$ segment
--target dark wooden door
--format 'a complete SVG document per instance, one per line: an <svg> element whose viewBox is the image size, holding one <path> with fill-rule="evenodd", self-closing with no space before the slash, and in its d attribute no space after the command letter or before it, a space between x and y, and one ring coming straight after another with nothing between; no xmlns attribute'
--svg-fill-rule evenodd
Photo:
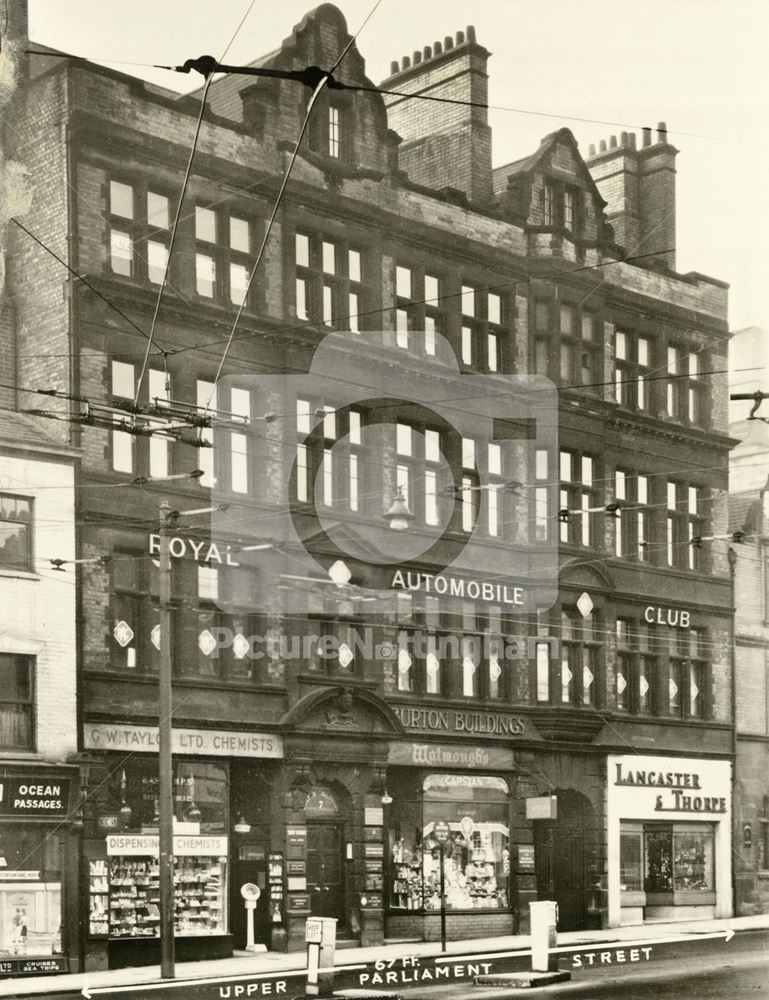
<svg viewBox="0 0 769 1000"><path fill-rule="evenodd" d="M336 917L341 925L344 915L344 895L341 826L334 823L309 821L308 826L307 857L307 883L312 913L316 916Z"/></svg>
<svg viewBox="0 0 769 1000"><path fill-rule="evenodd" d="M554 900L558 905L558 930L563 931L586 929L586 873L583 824L578 820L566 818L557 822L535 821L535 866L538 898Z"/></svg>

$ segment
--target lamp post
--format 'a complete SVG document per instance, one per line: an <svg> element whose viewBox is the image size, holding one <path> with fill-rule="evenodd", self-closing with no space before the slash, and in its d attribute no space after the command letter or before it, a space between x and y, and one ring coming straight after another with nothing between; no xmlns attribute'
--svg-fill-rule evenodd
<svg viewBox="0 0 769 1000"><path fill-rule="evenodd" d="M171 584L171 561L169 543L170 506L166 500L160 503L159 532L159 611L160 621L159 680L159 721L158 736L159 758L159 875L161 978L173 978L175 974L174 919L173 799L172 722L172 680L170 610Z"/></svg>
<svg viewBox="0 0 769 1000"><path fill-rule="evenodd" d="M440 921L441 943L441 950L444 954L446 950L446 908L445 885L445 848L450 835L450 829L448 824L444 821L440 821L435 823L433 831L433 835L439 846L440 856Z"/></svg>

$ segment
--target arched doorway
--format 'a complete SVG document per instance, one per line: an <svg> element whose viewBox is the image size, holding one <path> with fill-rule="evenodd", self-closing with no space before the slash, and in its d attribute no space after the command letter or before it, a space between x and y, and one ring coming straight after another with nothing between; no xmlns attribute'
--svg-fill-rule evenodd
<svg viewBox="0 0 769 1000"><path fill-rule="evenodd" d="M307 828L306 873L310 907L313 916L335 917L341 927L346 921L345 894L345 838L346 802L342 789L313 784L308 790L304 806L304 812Z"/></svg>
<svg viewBox="0 0 769 1000"><path fill-rule="evenodd" d="M557 791L557 820L534 820L535 864L538 898L557 901L559 911L558 929L562 931L580 930L587 928L587 898L588 880L586 844L589 840L593 811L589 801L582 793L570 789Z"/></svg>

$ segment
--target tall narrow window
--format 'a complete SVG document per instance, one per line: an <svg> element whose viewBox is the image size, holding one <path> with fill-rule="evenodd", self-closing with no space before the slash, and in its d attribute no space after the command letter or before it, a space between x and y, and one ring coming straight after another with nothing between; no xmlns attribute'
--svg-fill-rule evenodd
<svg viewBox="0 0 769 1000"><path fill-rule="evenodd" d="M135 199L133 186L113 180L109 188L109 209L111 217L110 244L110 256L111 268L114 273L131 277L134 273L134 249L132 233L132 224L135 218Z"/></svg>
<svg viewBox="0 0 769 1000"><path fill-rule="evenodd" d="M304 399L297 399L296 410L297 449L296 464L296 492L297 500L301 502L308 502L309 496L309 476L308 445L306 439L311 430L310 407L309 401Z"/></svg>
<svg viewBox="0 0 769 1000"><path fill-rule="evenodd" d="M231 391L231 413L239 428L230 432L230 484L233 492L247 494L249 489L248 427L251 415L251 404L250 391L242 388L233 387Z"/></svg>
<svg viewBox="0 0 769 1000"><path fill-rule="evenodd" d="M135 437L126 431L116 429L112 431L112 468L117 472L131 473L135 471ZM135 365L117 361L113 361L111 366L112 376L112 395L119 399L133 402L135 391ZM114 419L116 423L125 419L116 415Z"/></svg>
<svg viewBox="0 0 769 1000"><path fill-rule="evenodd" d="M477 517L479 480L476 462L475 443L474 439L462 438L462 529L466 532L470 532L474 529Z"/></svg>
<svg viewBox="0 0 769 1000"><path fill-rule="evenodd" d="M215 474L214 437L212 428L200 428L198 432L198 439L200 443L198 450L198 468L204 473L199 481L200 485L211 488L215 485L216 479ZM198 379L196 385L196 399L198 408L209 413L215 412L217 408L217 397L216 384L211 381Z"/></svg>
<svg viewBox="0 0 769 1000"><path fill-rule="evenodd" d="M149 473L152 478L165 478L169 473L170 439L154 434L149 439ZM150 369L148 373L148 388L151 405L161 407L169 402L170 396L170 385L167 373L162 370ZM163 427L163 421L153 422L152 427Z"/></svg>
<svg viewBox="0 0 769 1000"><path fill-rule="evenodd" d="M199 295L208 298L213 298L215 294L217 277L214 250L217 235L216 230L216 213L211 209L196 205L195 216L195 232L197 244L196 258L196 288Z"/></svg>
<svg viewBox="0 0 769 1000"><path fill-rule="evenodd" d="M30 657L0 652L0 750L34 750L34 698L33 675L34 660Z"/></svg>
<svg viewBox="0 0 769 1000"><path fill-rule="evenodd" d="M560 457L561 501L561 510L565 512L561 524L561 540L587 546L592 545L593 519L589 509L594 506L593 480L594 466L593 457L563 450Z"/></svg>
<svg viewBox="0 0 769 1000"><path fill-rule="evenodd" d="M0 497L0 569L33 571L32 509L33 501L29 498L3 493Z"/></svg>
<svg viewBox="0 0 769 1000"><path fill-rule="evenodd" d="M170 220L170 203L168 197L148 190L147 195L147 225L149 230L146 244L147 258L147 276L152 283L159 284L163 282L168 262L168 247Z"/></svg>
<svg viewBox="0 0 769 1000"><path fill-rule="evenodd" d="M341 151L340 112L338 107L329 106L328 113L328 155L335 158L340 158Z"/></svg>
<svg viewBox="0 0 769 1000"><path fill-rule="evenodd" d="M535 462L535 476L536 484L534 492L534 516L535 536L537 540L547 540L550 535L551 531L550 488L548 484L548 473L549 463L547 450L540 449L536 451Z"/></svg>

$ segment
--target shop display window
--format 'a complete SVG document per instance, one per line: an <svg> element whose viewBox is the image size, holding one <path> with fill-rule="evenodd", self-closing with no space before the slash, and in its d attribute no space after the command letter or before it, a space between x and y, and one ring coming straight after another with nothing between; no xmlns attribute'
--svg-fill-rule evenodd
<svg viewBox="0 0 769 1000"><path fill-rule="evenodd" d="M204 762L177 759L174 762L173 790L174 822L178 832L201 834L222 835L228 833L228 772L225 766ZM157 832L159 823L158 808L158 762L154 760L131 760L124 768L113 772L111 790L112 810L120 816L121 830L148 833Z"/></svg>
<svg viewBox="0 0 769 1000"><path fill-rule="evenodd" d="M714 835L712 830L700 831L673 831L673 880L674 890L683 891L715 891L714 872Z"/></svg>
<svg viewBox="0 0 769 1000"><path fill-rule="evenodd" d="M678 824L656 827L649 823L644 829L645 851L645 891L650 894L691 893L715 893L714 846L714 830L705 824L690 825Z"/></svg>
<svg viewBox="0 0 769 1000"><path fill-rule="evenodd" d="M394 802L389 832L390 852L390 909L435 911L440 909L440 879L441 847L435 836L436 824L446 824L450 833L443 849L446 904L447 910L504 909L509 907L510 854L509 850L508 786L502 778L484 775L433 774L425 776L421 786L411 788L412 799Z"/></svg>
<svg viewBox="0 0 769 1000"><path fill-rule="evenodd" d="M59 837L48 828L10 824L3 826L0 836L0 957L17 956L49 956L62 953L61 929L62 867Z"/></svg>
<svg viewBox="0 0 769 1000"><path fill-rule="evenodd" d="M225 933L225 902L226 862L222 857L194 856L176 858L174 869L174 897L175 911L174 932L176 936L197 936ZM109 888L109 932L111 937L157 937L159 933L159 869L157 857L120 857L110 858Z"/></svg>
<svg viewBox="0 0 769 1000"><path fill-rule="evenodd" d="M620 888L622 892L639 892L643 890L642 867L643 854L642 850L643 834L639 832L623 832L620 836Z"/></svg>

